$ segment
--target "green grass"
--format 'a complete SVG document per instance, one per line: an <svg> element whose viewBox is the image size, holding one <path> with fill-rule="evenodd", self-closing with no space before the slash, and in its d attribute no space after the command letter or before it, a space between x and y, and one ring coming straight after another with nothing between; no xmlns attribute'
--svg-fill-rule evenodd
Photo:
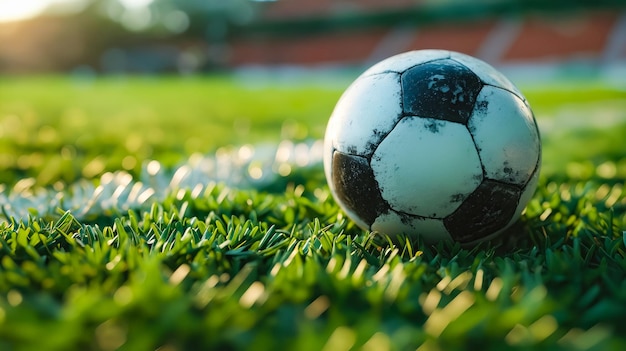
<svg viewBox="0 0 626 351"><path fill-rule="evenodd" d="M326 120L342 89L304 85L246 87L226 77L183 79L108 78L83 83L60 77L0 79L0 174L5 185L0 197L6 218L0 225L0 350L190 350L194 349L315 350L503 350L618 350L626 348L626 325L621 321L626 311L626 190L626 123L625 92L597 85L574 89L564 86L523 88L541 124L544 143L544 168L538 190L521 220L503 239L471 249L454 245L424 246L418 241L393 245L383 238L360 230L344 216L332 199L317 167L295 167L287 177L277 176L267 188L238 188L208 181L195 187L176 186L172 172L198 162L198 153L209 155L222 145L322 138ZM155 173L145 164L157 159L163 167ZM10 216L24 207L27 214L20 218ZM128 195L138 183L138 196Z"/></svg>
<svg viewBox="0 0 626 351"><path fill-rule="evenodd" d="M0 166L0 182L13 183L17 177L34 177L39 185L50 185L57 181L72 182L81 178L96 178L107 171L128 170L137 176L144 160L156 159L168 166L173 166L195 152L206 153L228 144L241 144L284 139L300 140L323 135L325 125L322 121L328 116L340 91L314 87L302 87L276 86L264 88L246 88L227 78L110 78L93 81L74 80L61 77L33 78L0 78Z"/></svg>

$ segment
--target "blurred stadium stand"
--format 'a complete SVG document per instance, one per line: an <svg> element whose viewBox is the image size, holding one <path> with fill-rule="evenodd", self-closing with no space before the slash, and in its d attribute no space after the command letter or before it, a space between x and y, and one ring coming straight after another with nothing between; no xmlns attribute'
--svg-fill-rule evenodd
<svg viewBox="0 0 626 351"><path fill-rule="evenodd" d="M397 52L428 48L437 48L455 50L479 57L496 64L520 61L565 61L585 59L601 61L626 61L626 9L622 12L613 10L576 11L560 14L545 8L525 13L508 11L503 15L496 14L504 10L480 1L467 5L454 4L448 6L423 4L417 7L414 0L398 0L383 2L374 0L358 1L343 1L321 0L316 2L293 1L278 1L270 3L255 26L241 39L235 40L231 47L231 64L316 64L320 63L357 64L363 61L376 61Z"/></svg>
<svg viewBox="0 0 626 351"><path fill-rule="evenodd" d="M66 18L46 17L28 21L0 24L0 73L88 70L95 72L190 72L247 67L361 67L402 51L429 48L451 49L476 56L498 66L551 65L584 65L593 67L626 66L626 3L607 1L493 1L371 0L281 0L277 1L247 1L252 16L243 20L227 22L222 30L210 31L217 17L190 13L191 25L185 33L167 36L125 31L105 21L87 21L75 16L70 22Z"/></svg>

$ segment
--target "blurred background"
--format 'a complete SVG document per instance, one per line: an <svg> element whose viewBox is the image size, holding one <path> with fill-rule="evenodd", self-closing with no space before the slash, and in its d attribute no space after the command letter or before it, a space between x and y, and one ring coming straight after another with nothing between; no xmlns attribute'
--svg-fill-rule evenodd
<svg viewBox="0 0 626 351"><path fill-rule="evenodd" d="M11 75L30 73L67 72L80 75L119 74L154 74L165 73L186 74L232 70L259 74L270 68L290 72L298 69L359 68L399 52L425 48L446 48L476 56L522 78L530 72L537 78L578 75L598 75L626 84L626 8L623 1L601 0L597 1L465 0L393 0L389 1L367 0L280 0L276 1L226 0L0 0L0 74Z"/></svg>

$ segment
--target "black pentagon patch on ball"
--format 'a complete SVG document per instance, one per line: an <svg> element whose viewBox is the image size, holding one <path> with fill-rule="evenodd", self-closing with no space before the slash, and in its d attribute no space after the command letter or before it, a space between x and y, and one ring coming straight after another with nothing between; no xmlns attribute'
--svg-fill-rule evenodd
<svg viewBox="0 0 626 351"><path fill-rule="evenodd" d="M514 215L521 195L521 190L515 186L487 179L468 197L454 213L444 219L444 224L447 229L454 240L463 243L468 243L482 239L506 226Z"/></svg>
<svg viewBox="0 0 626 351"><path fill-rule="evenodd" d="M337 197L341 201L364 221L369 227L373 223L379 215L388 209L388 206L382 197L380 191L372 170L366 158L335 151L333 155L332 168L332 181Z"/></svg>
<svg viewBox="0 0 626 351"><path fill-rule="evenodd" d="M403 108L405 115L411 115L432 118L465 124L473 111L476 99L483 85L479 77L466 67L458 62L448 59L442 59L418 65L411 68L404 72L401 78L403 99Z"/></svg>

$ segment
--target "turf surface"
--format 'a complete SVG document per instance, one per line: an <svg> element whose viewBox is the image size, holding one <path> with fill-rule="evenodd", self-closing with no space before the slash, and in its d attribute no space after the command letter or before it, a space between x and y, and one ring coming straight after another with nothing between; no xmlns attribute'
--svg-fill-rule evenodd
<svg viewBox="0 0 626 351"><path fill-rule="evenodd" d="M338 209L327 189L314 156L304 165L278 151L312 155L332 107L345 86L280 85L248 86L229 78L118 78L79 80L62 77L0 78L0 170L4 219L0 226L0 349L13 350L185 350L189 349L406 350L534 349L591 350L625 349L626 328L621 318L626 312L626 197L623 184L626 179L626 93L594 83L573 86L529 87L523 89L539 120L544 144L544 168L537 192L519 224L498 241L470 249L447 245L432 248L410 240L397 246L380 237L359 230ZM206 169L225 163L238 172L239 180ZM278 140L303 141L297 144L277 144ZM221 147L253 143L254 147Z"/></svg>

